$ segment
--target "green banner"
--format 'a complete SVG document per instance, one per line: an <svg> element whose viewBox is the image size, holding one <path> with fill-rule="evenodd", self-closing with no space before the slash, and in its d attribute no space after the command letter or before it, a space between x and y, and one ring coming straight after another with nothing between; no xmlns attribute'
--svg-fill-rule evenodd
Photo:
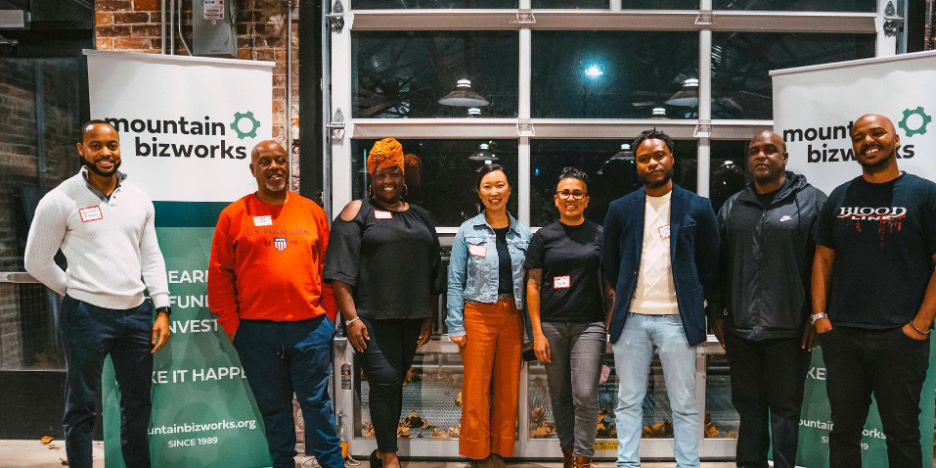
<svg viewBox="0 0 936 468"><path fill-rule="evenodd" d="M171 318L171 338L168 345L155 355L153 378L153 408L150 427L150 448L153 467L205 467L246 468L271 466L261 418L247 383L236 352L208 308L206 282L213 227L156 227L159 244L166 261L173 312ZM115 381L112 363L108 357L103 378L104 433L109 443L105 444L105 461L108 468L124 468L119 441L120 427L119 394Z"/></svg>
<svg viewBox="0 0 936 468"><path fill-rule="evenodd" d="M832 426L831 415L826 389L826 369L820 348L813 351L811 364L806 383L803 409L800 422L799 445L797 456L797 465L809 468L823 468L829 466L829 434ZM921 395L921 412L919 420L921 434L922 454L925 466L933 457L934 429L934 406L936 406L936 372L936 340L931 340L929 369ZM862 454L862 466L866 468L878 468L888 466L886 442L876 402L872 401L861 442Z"/></svg>

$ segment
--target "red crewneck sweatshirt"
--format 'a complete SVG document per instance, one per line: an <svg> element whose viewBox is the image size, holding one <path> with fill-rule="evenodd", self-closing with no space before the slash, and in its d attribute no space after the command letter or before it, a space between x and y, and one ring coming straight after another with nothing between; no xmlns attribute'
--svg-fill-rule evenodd
<svg viewBox="0 0 936 468"><path fill-rule="evenodd" d="M209 306L228 335L236 333L241 319L267 320L288 322L310 319L326 314L330 320L335 321L337 309L331 287L321 281L329 235L329 227L324 210L312 201L294 193L290 193L285 204L278 206L263 204L254 193L234 202L221 213L213 238L208 277Z"/></svg>

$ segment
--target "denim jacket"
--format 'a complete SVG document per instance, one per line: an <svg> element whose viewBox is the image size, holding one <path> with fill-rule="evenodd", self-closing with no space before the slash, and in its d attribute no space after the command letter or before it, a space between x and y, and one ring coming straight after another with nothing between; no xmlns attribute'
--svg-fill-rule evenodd
<svg viewBox="0 0 936 468"><path fill-rule="evenodd" d="M462 336L466 334L464 326L464 302L476 302L490 304L497 303L498 297L499 262L496 244L496 234L486 220L483 212L477 216L464 222L460 227L454 241L451 253L448 280L447 311L446 323L450 336ZM531 237L530 229L508 214L510 221L510 228L506 236L513 274L513 292L518 310L522 310L525 286L523 265ZM469 245L483 246L486 255L481 257L469 254Z"/></svg>

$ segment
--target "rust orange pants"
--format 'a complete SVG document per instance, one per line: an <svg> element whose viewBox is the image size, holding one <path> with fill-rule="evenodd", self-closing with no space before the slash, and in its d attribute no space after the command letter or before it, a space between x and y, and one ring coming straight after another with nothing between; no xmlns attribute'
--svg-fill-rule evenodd
<svg viewBox="0 0 936 468"><path fill-rule="evenodd" d="M494 304L467 303L463 314L468 345L461 349L464 370L462 398L462 414L459 445L461 455L473 459L483 459L494 453L506 458L513 456L518 411L520 367L522 362L522 319L513 299L503 299Z"/></svg>

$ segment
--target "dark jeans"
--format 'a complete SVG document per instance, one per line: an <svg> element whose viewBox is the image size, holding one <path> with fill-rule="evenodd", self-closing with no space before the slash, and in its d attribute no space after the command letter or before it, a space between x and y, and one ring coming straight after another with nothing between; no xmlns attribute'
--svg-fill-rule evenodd
<svg viewBox="0 0 936 468"><path fill-rule="evenodd" d="M545 365L554 418L561 448L573 449L574 454L589 457L594 457L594 445L598 415L598 385L601 374L601 364L606 342L606 330L603 322L541 322L541 328L549 344L551 363Z"/></svg>
<svg viewBox="0 0 936 468"><path fill-rule="evenodd" d="M732 401L740 416L739 436L736 451L736 462L738 467L751 467L764 468L768 467L767 456L772 442L774 468L791 468L795 466L798 438L798 430L806 376L809 366L810 354L801 348L802 337L751 341L729 332L725 334L726 352L730 362Z"/></svg>
<svg viewBox="0 0 936 468"><path fill-rule="evenodd" d="M364 371L369 387L369 408L379 453L397 452L397 430L402 410L402 387L403 381L412 364L416 352L422 319L400 319L374 320L361 317L361 321L365 324L370 339L364 352L359 355L359 362Z"/></svg>
<svg viewBox="0 0 936 468"><path fill-rule="evenodd" d="M295 421L293 417L293 393L297 398L305 421L306 440L310 441L317 461L324 468L344 467L340 444L337 434L333 406L328 393L329 378L332 366L332 343L335 325L323 316L314 319L292 322L278 322L262 320L241 320L234 343L262 417L272 459L275 467L294 467L296 452Z"/></svg>
<svg viewBox="0 0 936 468"><path fill-rule="evenodd" d="M116 380L121 394L121 449L127 467L150 467L150 453L147 432L151 410L150 392L153 363L151 344L153 318L152 302L148 301L133 309L119 310L98 307L67 296L63 300L60 318L60 329L64 347L67 370L66 379L64 426L67 458L71 467L92 468L92 435L95 416L96 397L100 390L103 365L106 356L110 354L114 365Z"/></svg>
<svg viewBox="0 0 936 468"><path fill-rule="evenodd" d="M877 330L843 327L837 327L819 336L827 370L827 388L833 424L829 442L831 468L860 467L861 463L860 441L873 394L875 398L886 438L889 466L893 468L923 467L920 439L919 422L921 390L927 372L929 355L929 338L922 341L913 340L903 334L901 328Z"/></svg>

